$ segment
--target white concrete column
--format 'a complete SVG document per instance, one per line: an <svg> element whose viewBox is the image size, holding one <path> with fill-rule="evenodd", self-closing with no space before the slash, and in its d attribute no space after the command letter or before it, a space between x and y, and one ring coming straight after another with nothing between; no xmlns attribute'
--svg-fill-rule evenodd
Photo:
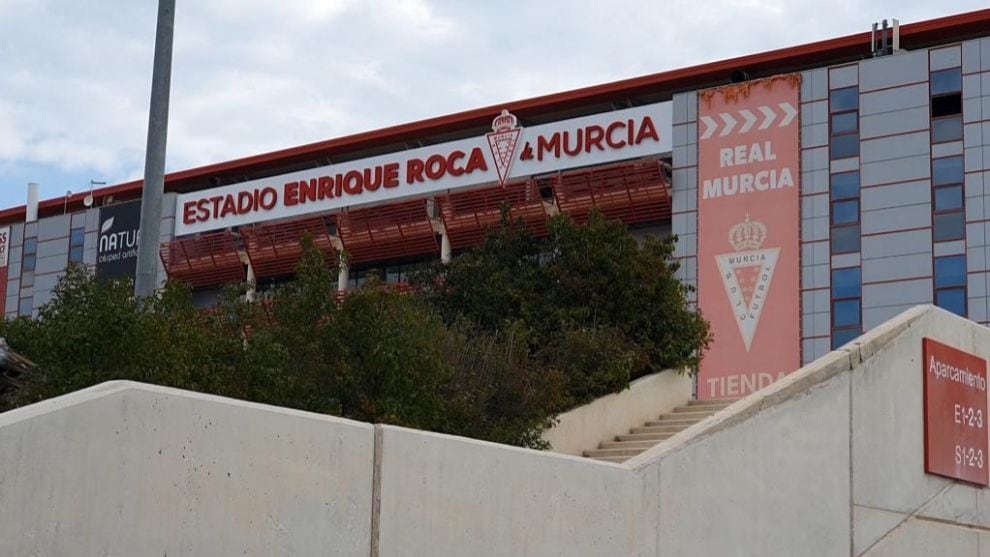
<svg viewBox="0 0 990 557"><path fill-rule="evenodd" d="M248 286L246 294L246 300L250 302L254 302L256 298L256 277L254 269L250 262L248 262L247 267L247 280Z"/></svg>
<svg viewBox="0 0 990 557"><path fill-rule="evenodd" d="M444 232L441 236L441 259L442 263L446 264L451 261L451 246L448 234L444 230Z"/></svg>
<svg viewBox="0 0 990 557"><path fill-rule="evenodd" d="M30 182L32 183L28 183L27 191L26 214L25 222L33 222L37 220L38 216L38 210L40 199L40 187L38 183Z"/></svg>
<svg viewBox="0 0 990 557"><path fill-rule="evenodd" d="M339 258L338 283L338 291L342 292L346 290L348 286L349 276L349 266L346 259L342 253Z"/></svg>

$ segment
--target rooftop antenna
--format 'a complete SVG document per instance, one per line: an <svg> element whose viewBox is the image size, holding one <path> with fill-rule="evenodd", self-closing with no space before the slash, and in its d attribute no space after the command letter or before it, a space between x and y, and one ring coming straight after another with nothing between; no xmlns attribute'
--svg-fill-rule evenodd
<svg viewBox="0 0 990 557"><path fill-rule="evenodd" d="M90 180L90 191L85 197L83 201L84 206L88 208L94 204L94 196L93 194L95 185L99 185L103 186L107 184L105 181L100 181Z"/></svg>
<svg viewBox="0 0 990 557"><path fill-rule="evenodd" d="M68 201L71 195L72 195L72 191L67 189L64 199L63 214L64 216L67 212L67 207Z"/></svg>

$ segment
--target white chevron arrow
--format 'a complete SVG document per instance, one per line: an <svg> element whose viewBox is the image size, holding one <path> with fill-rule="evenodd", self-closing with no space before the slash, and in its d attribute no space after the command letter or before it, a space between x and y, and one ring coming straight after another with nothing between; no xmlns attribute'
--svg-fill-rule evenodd
<svg viewBox="0 0 990 557"><path fill-rule="evenodd" d="M784 111L785 115L782 121L780 122L779 127L785 127L792 122L799 112L789 103L784 103L779 103L780 108Z"/></svg>
<svg viewBox="0 0 990 557"><path fill-rule="evenodd" d="M769 128L777 117L777 114L768 106L764 105L759 107L759 110L764 114L765 118L763 122L759 127L760 130L764 130Z"/></svg>
<svg viewBox="0 0 990 557"><path fill-rule="evenodd" d="M749 109L743 109L738 111L745 121L742 127L739 129L739 133L742 134L748 132L756 122L758 118Z"/></svg>
<svg viewBox="0 0 990 557"><path fill-rule="evenodd" d="M702 123L705 125L705 129L699 139L709 139L714 133L718 129L718 124L716 120L709 116L705 115L706 116L701 116Z"/></svg>
<svg viewBox="0 0 990 557"><path fill-rule="evenodd" d="M731 113L721 113L720 116L725 124L725 126L722 130L719 135L722 137L729 135L735 127L738 122L732 117Z"/></svg>

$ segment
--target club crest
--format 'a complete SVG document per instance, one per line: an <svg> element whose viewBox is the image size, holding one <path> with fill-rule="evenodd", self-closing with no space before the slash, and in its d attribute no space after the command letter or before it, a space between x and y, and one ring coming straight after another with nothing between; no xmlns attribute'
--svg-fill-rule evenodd
<svg viewBox="0 0 990 557"><path fill-rule="evenodd" d="M494 118L492 126L493 131L486 134L488 142L495 164L499 179L500 186L504 187L510 172L521 130L518 126L517 118L506 110L502 110L500 114Z"/></svg>
<svg viewBox="0 0 990 557"><path fill-rule="evenodd" d="M721 278L747 352L750 350L769 291L781 248L760 249L767 236L767 228L763 223L752 221L747 213L745 221L737 224L730 229L728 239L735 252L715 256Z"/></svg>

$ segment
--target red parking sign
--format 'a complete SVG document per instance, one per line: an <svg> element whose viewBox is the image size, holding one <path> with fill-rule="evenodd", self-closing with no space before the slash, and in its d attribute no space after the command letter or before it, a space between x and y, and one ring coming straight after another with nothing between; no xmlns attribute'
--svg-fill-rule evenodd
<svg viewBox="0 0 990 557"><path fill-rule="evenodd" d="M990 456L988 452L988 428L987 363L984 359L928 338L923 338L924 409L925 423L925 466L926 472L985 486L990 485Z"/></svg>

